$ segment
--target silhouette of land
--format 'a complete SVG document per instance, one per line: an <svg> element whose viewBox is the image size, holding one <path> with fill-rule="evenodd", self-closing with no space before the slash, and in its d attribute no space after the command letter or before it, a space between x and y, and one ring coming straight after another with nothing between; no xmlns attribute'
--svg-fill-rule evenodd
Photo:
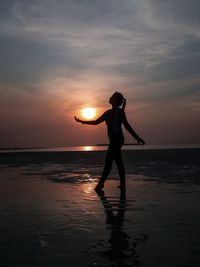
<svg viewBox="0 0 200 267"><path fill-rule="evenodd" d="M133 146L131 145L136 146L140 145L141 144L135 143L125 143L124 145L130 146L128 145ZM109 144L96 144L96 146L109 146Z"/></svg>

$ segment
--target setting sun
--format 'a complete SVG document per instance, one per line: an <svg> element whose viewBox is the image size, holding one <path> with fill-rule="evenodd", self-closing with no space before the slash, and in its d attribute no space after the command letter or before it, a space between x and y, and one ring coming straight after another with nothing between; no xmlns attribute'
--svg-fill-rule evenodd
<svg viewBox="0 0 200 267"><path fill-rule="evenodd" d="M96 113L96 110L93 108L87 107L89 108L84 108L82 111L82 116L87 119L91 119L91 118L95 117Z"/></svg>

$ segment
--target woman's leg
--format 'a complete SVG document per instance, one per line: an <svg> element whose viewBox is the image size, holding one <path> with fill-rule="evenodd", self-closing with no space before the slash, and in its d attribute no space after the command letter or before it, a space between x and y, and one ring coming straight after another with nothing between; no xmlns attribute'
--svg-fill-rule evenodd
<svg viewBox="0 0 200 267"><path fill-rule="evenodd" d="M114 155L114 159L118 168L118 170L120 178L120 184L121 186L125 186L125 169L122 159L121 150L121 146L117 146L119 147L116 147Z"/></svg>
<svg viewBox="0 0 200 267"><path fill-rule="evenodd" d="M109 174L112 168L113 156L113 147L111 146L109 146L107 152L105 160L105 164L103 172L99 182L96 188L96 189L103 188L103 185Z"/></svg>

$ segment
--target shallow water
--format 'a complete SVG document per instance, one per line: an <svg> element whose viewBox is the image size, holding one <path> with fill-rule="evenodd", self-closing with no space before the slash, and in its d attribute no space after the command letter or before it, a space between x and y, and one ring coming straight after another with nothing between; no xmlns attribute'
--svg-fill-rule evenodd
<svg viewBox="0 0 200 267"><path fill-rule="evenodd" d="M56 154L50 156L55 163L50 162L50 158L43 156L34 160L35 156L27 154L25 158L19 154L17 158L1 159L0 200L0 236L1 266L123 266L188 266L200 266L200 234L199 230L200 218L199 208L200 192L200 186L198 178L198 159L197 155L182 152L182 158L171 160L172 154L168 156L165 150L162 155L148 154L143 155L128 153L124 155L127 173L127 188L126 195L117 188L119 183L115 166L110 178L106 183L104 192L98 194L93 190L101 172L103 164L103 154L95 152L91 155L81 154L72 155L63 162L61 156Z"/></svg>

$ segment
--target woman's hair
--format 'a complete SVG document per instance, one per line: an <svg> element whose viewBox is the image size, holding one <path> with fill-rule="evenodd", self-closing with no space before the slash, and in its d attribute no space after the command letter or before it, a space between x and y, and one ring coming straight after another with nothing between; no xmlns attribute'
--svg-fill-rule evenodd
<svg viewBox="0 0 200 267"><path fill-rule="evenodd" d="M123 101L124 98L122 94L118 92L116 92L111 96L116 99L117 99L117 103L120 107L122 105Z"/></svg>

